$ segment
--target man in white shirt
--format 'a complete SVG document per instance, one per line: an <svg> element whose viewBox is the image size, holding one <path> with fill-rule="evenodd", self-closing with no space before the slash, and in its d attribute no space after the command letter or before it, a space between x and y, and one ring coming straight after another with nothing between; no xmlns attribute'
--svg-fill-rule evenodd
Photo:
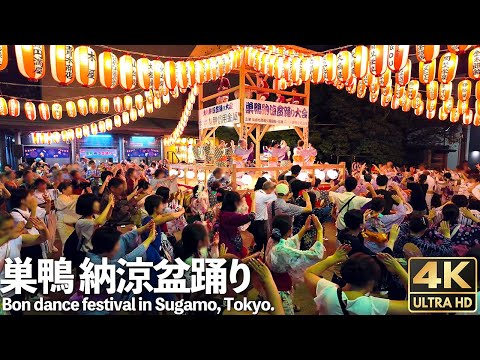
<svg viewBox="0 0 480 360"><path fill-rule="evenodd" d="M349 177L345 180L345 184L338 184L345 186L346 192L340 193L335 192L338 186L332 188L332 191L329 192L329 197L331 201L335 204L337 213L337 217L336 224L337 230L342 230L346 227L343 218L345 213L349 210L355 209L359 210L367 203L373 199L361 196L357 196L353 191L357 186L358 182L354 177ZM376 194L371 184L367 184L367 189L372 193L372 197L376 197Z"/></svg>
<svg viewBox="0 0 480 360"><path fill-rule="evenodd" d="M252 223L250 230L254 236L255 241L255 245L254 252L261 251L266 247L268 239L267 228L268 214L267 210L267 206L276 200L277 196L274 192L275 187L275 183L271 181L267 181L262 185L262 189L255 192L255 204L256 214L255 219Z"/></svg>

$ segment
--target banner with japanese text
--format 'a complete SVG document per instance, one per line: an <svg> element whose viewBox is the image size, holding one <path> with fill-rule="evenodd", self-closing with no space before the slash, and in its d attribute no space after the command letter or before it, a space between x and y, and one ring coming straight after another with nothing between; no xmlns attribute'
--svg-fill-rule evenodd
<svg viewBox="0 0 480 360"><path fill-rule="evenodd" d="M279 103L268 101L255 100L251 99L245 99L245 123L270 125L275 126L304 127L308 127L309 119L309 107L307 106L283 103Z"/></svg>
<svg viewBox="0 0 480 360"><path fill-rule="evenodd" d="M239 111L240 113L240 99L234 100L219 104L203 109L199 111L199 130L206 129L216 127L218 126L233 125L240 122Z"/></svg>

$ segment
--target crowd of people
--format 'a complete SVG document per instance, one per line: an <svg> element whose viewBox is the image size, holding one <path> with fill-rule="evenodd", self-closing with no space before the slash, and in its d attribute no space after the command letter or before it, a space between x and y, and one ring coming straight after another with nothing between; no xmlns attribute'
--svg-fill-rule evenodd
<svg viewBox="0 0 480 360"><path fill-rule="evenodd" d="M117 260L134 261L138 256L157 265L165 259L170 263L179 258L188 264L195 258L225 258L227 262L238 259L251 267L252 279L248 292L273 304L272 314L292 315L301 310L296 300L298 286L307 286L319 314L336 315L364 315L409 314L406 298L407 260L413 256L479 256L480 226L480 176L478 168L471 169L466 162L454 169L428 169L422 164L417 167L399 168L390 163L374 165L355 164L344 178L327 182L309 175L305 182L299 163L276 179L259 177L252 191L237 191L219 166L205 180L192 188L184 184L160 162L138 163L126 161L116 164L84 160L70 165L49 165L39 159L31 165L20 164L16 170L6 164L0 180L0 279L4 279L6 259L31 258L33 262L50 257L69 256L76 267L85 256L98 265L105 258L119 266ZM286 156L291 150L276 141L270 149L274 157ZM141 296L152 301L158 296L173 300L186 294L147 294ZM48 295L7 293L0 296L21 299ZM213 298L211 294L196 293L191 297L197 299ZM246 141L239 141L239 148L250 154ZM225 295L213 297L221 303L230 291ZM328 239L324 236L327 228L333 229ZM72 243L80 251L72 252ZM226 309L222 314L235 314Z"/></svg>

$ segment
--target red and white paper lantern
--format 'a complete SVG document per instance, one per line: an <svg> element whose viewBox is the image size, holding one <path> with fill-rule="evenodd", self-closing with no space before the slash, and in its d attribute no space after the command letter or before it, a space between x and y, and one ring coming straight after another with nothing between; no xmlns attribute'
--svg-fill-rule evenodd
<svg viewBox="0 0 480 360"><path fill-rule="evenodd" d="M71 45L50 45L50 65L52 76L54 80L62 85L68 85L72 83L75 79L74 52L74 47Z"/></svg>
<svg viewBox="0 0 480 360"><path fill-rule="evenodd" d="M97 71L97 60L95 51L91 47L87 46L80 46L75 48L74 55L74 59L75 73L76 79L82 86L89 87L94 85L96 81Z"/></svg>
<svg viewBox="0 0 480 360"><path fill-rule="evenodd" d="M98 58L98 62L99 80L102 86L108 89L114 89L118 84L118 60L117 56L110 51L105 51L100 54Z"/></svg>

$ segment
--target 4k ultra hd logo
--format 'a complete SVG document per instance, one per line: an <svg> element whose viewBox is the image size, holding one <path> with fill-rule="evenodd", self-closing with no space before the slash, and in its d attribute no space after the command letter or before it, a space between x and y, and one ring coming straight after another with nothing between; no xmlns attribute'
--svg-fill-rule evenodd
<svg viewBox="0 0 480 360"><path fill-rule="evenodd" d="M477 308L477 262L475 258L463 257L445 257L439 258L418 257L409 259L409 310L412 312L475 312Z"/></svg>

